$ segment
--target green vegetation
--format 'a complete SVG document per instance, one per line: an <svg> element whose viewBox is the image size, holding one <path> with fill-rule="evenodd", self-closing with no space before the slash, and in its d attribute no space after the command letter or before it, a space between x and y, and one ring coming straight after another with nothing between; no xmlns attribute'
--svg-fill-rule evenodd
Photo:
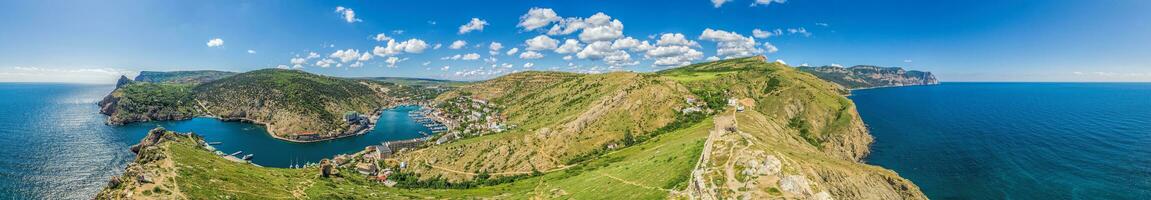
<svg viewBox="0 0 1151 200"><path fill-rule="evenodd" d="M135 81L139 82L158 83L190 84L200 84L216 80L237 74L238 73L233 72L206 70L200 70L198 71L174 71L168 72L146 71L141 71L139 75L135 77Z"/></svg>

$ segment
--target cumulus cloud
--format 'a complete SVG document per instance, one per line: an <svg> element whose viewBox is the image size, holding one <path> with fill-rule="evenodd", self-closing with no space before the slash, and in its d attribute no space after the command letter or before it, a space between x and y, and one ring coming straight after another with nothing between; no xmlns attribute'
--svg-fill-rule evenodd
<svg viewBox="0 0 1151 200"><path fill-rule="evenodd" d="M424 52L428 48L428 44L424 41L419 39L411 39L401 42L397 42L394 40L389 40L386 46L375 46L372 52L374 54L381 57L386 57L403 53L411 53L416 54Z"/></svg>
<svg viewBox="0 0 1151 200"><path fill-rule="evenodd" d="M529 39L525 41L525 45L527 46L526 50L532 51L547 50L556 49L558 45L558 41L549 37L545 35L539 35L539 36Z"/></svg>
<svg viewBox="0 0 1151 200"><path fill-rule="evenodd" d="M622 37L623 33L623 24L618 19L614 20L609 16L601 12L592 16L585 20L587 25L579 35L580 40L584 42L607 41Z"/></svg>
<svg viewBox="0 0 1151 200"><path fill-rule="evenodd" d="M308 59L297 57L290 59L290 64L297 65L301 65L306 63Z"/></svg>
<svg viewBox="0 0 1151 200"><path fill-rule="evenodd" d="M746 37L737 33L720 30L714 30L709 28L704 30L698 39L709 41L717 42L717 55L724 58L744 57L762 54L765 50L757 48L757 44L753 37Z"/></svg>
<svg viewBox="0 0 1151 200"><path fill-rule="evenodd" d="M536 59L543 58L544 56L544 55L535 51L525 51L519 55L519 58L524 59Z"/></svg>
<svg viewBox="0 0 1151 200"><path fill-rule="evenodd" d="M478 18L472 18L468 23L460 26L459 29L458 33L460 34L464 34L468 33L472 31L479 31L483 32L484 27L489 24L485 21Z"/></svg>
<svg viewBox="0 0 1151 200"><path fill-rule="evenodd" d="M479 54L473 53L468 53L470 54L465 54L459 59L466 60L477 60L481 57Z"/></svg>
<svg viewBox="0 0 1151 200"><path fill-rule="evenodd" d="M350 23L361 22L362 20L358 18L356 18L356 14L355 11L350 8L342 7L343 6L338 6L335 11L336 13L340 13L343 17L346 22Z"/></svg>
<svg viewBox="0 0 1151 200"><path fill-rule="evenodd" d="M408 60L408 58L401 58L403 59L396 57L388 57L385 61L388 65L386 66L391 67L395 67L397 63L402 62Z"/></svg>
<svg viewBox="0 0 1151 200"><path fill-rule="evenodd" d="M767 31L759 29L753 29L752 34L753 37L758 38L767 38L780 35L782 34L782 30L778 29L776 29L773 31Z"/></svg>
<svg viewBox="0 0 1151 200"><path fill-rule="evenodd" d="M385 41L393 40L394 39L388 36L384 33L379 33L374 36L374 40L382 42Z"/></svg>
<svg viewBox="0 0 1151 200"><path fill-rule="evenodd" d="M565 54L569 54L578 52L583 48L579 41L572 39L567 39L562 46L560 46L554 50L556 53Z"/></svg>
<svg viewBox="0 0 1151 200"><path fill-rule="evenodd" d="M503 46L501 43L497 42L491 42L489 45L489 54L492 55L498 55L500 50L504 47Z"/></svg>
<svg viewBox="0 0 1151 200"><path fill-rule="evenodd" d="M212 39L211 39L205 44L209 47L218 47L223 45L224 43L224 41L220 38L214 38Z"/></svg>
<svg viewBox="0 0 1151 200"><path fill-rule="evenodd" d="M331 59L323 59L316 61L314 64L314 66L318 66L323 68L327 68L332 66L332 65L336 63L336 61Z"/></svg>
<svg viewBox="0 0 1151 200"><path fill-rule="evenodd" d="M246 51L248 54L254 54L258 53L254 50L250 49Z"/></svg>
<svg viewBox="0 0 1151 200"><path fill-rule="evenodd" d="M449 44L449 49L460 49L464 48L467 44L467 42L462 40L455 40L450 46Z"/></svg>
<svg viewBox="0 0 1151 200"><path fill-rule="evenodd" d="M611 47L614 49L625 50L633 52L644 52L651 49L652 47L648 41L641 41L637 39L630 37L618 39L613 42Z"/></svg>
<svg viewBox="0 0 1151 200"><path fill-rule="evenodd" d="M513 48L509 50L506 53L506 55L512 55L516 54L519 50L519 48Z"/></svg>
<svg viewBox="0 0 1151 200"><path fill-rule="evenodd" d="M534 63L530 62L525 63L523 64L523 68L532 68L534 65Z"/></svg>
<svg viewBox="0 0 1151 200"><path fill-rule="evenodd" d="M711 0L711 3L715 6L713 7L718 8L720 7L725 3L733 0Z"/></svg>
<svg viewBox="0 0 1151 200"><path fill-rule="evenodd" d="M665 33L660 35L655 46L644 54L645 58L654 59L653 65L660 66L676 66L689 65L692 61L700 59L703 55L702 52L692 48L698 46L697 42L689 40L681 33Z"/></svg>
<svg viewBox="0 0 1151 200"><path fill-rule="evenodd" d="M630 53L622 50L612 48L612 42L608 41L598 41L589 44L576 54L576 57L581 59L600 60L611 66L616 66L633 65L638 64L638 62L632 61Z"/></svg>
<svg viewBox="0 0 1151 200"><path fill-rule="evenodd" d="M531 31L548 25L554 22L559 22L562 18L558 16L556 12L549 8L543 8L533 7L525 14L520 17L520 21L517 25L517 27L520 27L527 31Z"/></svg>
<svg viewBox="0 0 1151 200"><path fill-rule="evenodd" d="M361 57L361 56L358 50L352 49L347 49L345 50L338 50L329 55L329 58L334 58L339 60L340 62L345 63L355 60Z"/></svg>
<svg viewBox="0 0 1151 200"><path fill-rule="evenodd" d="M766 53L774 53L778 51L778 48L770 43L771 42L764 42L763 47L764 45L764 49L768 52Z"/></svg>

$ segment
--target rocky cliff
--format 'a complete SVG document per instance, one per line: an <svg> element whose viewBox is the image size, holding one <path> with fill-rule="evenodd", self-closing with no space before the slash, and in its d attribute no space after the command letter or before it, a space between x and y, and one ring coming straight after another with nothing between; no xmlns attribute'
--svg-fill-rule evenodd
<svg viewBox="0 0 1151 200"><path fill-rule="evenodd" d="M932 73L913 70L909 71L896 67L883 67L863 65L852 66L847 68L836 66L808 67L797 67L799 70L810 73L820 78L840 85L850 89L900 86L919 85L929 85L938 84L939 82Z"/></svg>

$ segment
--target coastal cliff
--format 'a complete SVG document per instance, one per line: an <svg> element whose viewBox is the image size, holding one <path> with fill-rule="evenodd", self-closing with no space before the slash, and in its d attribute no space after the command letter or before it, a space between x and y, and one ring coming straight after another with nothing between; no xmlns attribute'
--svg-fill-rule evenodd
<svg viewBox="0 0 1151 200"><path fill-rule="evenodd" d="M359 134L370 128L371 120L347 120L350 115L356 119L368 119L380 109L400 104L419 102L432 98L439 91L420 87L410 87L372 80L339 78L312 74L297 70L265 69L236 74L230 72L208 71L166 72L143 72L132 81L123 76L118 83L118 87L98 103L102 113L108 116L106 124L119 125L136 122L164 120L181 120L201 116L215 117L225 120L243 121L265 125L269 133L280 139L299 142L310 142Z"/></svg>
<svg viewBox="0 0 1151 200"><path fill-rule="evenodd" d="M840 85L846 88L851 89L919 85L930 85L939 84L939 82L931 72L916 71L912 70L910 71L895 67L883 67L864 65L859 65L847 68L836 66L806 67L797 67L799 70L810 73L820 78Z"/></svg>
<svg viewBox="0 0 1151 200"><path fill-rule="evenodd" d="M765 62L761 56L703 63L652 73L617 72L602 74L582 74L559 72L522 72L468 85L440 96L437 101L465 98L499 110L508 126L507 130L458 139L413 150L398 150L389 159L370 158L367 153L353 155L349 164L323 165L341 172L335 177L315 166L299 169L264 168L228 161L205 149L198 139L186 137L147 137L138 148L149 155L152 148L165 155L128 168L133 174L152 173L173 179L158 190L152 185L115 184L101 192L101 197L180 198L266 198L363 199L414 198L589 199L598 198L641 199L927 199L917 186L892 171L860 162L873 142L844 88L783 64ZM383 184L377 177L358 174L362 166L377 166L391 172ZM289 97L281 102L296 102Z"/></svg>

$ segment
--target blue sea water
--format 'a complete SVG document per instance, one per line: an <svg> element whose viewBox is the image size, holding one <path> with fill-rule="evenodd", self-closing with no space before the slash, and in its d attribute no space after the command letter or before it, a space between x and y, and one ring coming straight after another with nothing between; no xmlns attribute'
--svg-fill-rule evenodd
<svg viewBox="0 0 1151 200"><path fill-rule="evenodd" d="M322 158L362 150L365 146L379 144L384 141L408 139L420 137L419 131L431 132L407 116L407 112L419 107L400 107L383 112L376 129L364 135L316 143L295 143L278 140L269 136L261 126L237 122L224 122L209 118L198 118L180 121L138 123L122 126L104 126L105 116L99 114L97 102L114 88L108 85L0 83L0 148L4 149L0 154L0 199L90 199L111 177L123 172L123 168L135 157L127 148L140 141L149 129L159 126L182 132L191 131L204 136L206 141L223 143L215 146L220 150L229 153L242 150L246 154L254 154L253 162L260 165L274 167L286 167L294 163L317 162Z"/></svg>
<svg viewBox="0 0 1151 200"><path fill-rule="evenodd" d="M938 199L1151 199L1151 83L945 83L940 85L856 90L851 97L875 139L871 154L866 161L895 171L918 185L929 198Z"/></svg>

